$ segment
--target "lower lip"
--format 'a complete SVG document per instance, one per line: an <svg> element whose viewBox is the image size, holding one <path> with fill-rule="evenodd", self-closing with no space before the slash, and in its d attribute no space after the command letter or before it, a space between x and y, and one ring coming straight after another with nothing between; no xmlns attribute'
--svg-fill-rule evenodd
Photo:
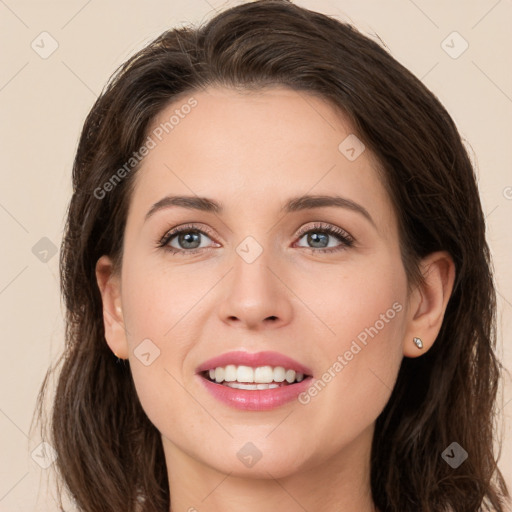
<svg viewBox="0 0 512 512"><path fill-rule="evenodd" d="M246 390L231 388L227 386L213 382L198 374L198 377L209 392L218 400L232 407L242 410L262 411L269 410L279 407L297 398L299 394L306 390L311 383L312 377L308 377L300 382L283 386L276 388L261 390Z"/></svg>

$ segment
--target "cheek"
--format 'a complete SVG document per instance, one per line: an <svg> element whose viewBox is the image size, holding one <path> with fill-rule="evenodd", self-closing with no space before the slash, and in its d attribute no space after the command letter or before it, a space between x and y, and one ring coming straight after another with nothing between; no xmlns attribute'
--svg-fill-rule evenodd
<svg viewBox="0 0 512 512"><path fill-rule="evenodd" d="M333 332L324 336L316 346L320 351L324 369L316 381L300 399L316 425L312 426L320 431L328 429L330 433L343 432L336 440L341 445L356 436L365 428L373 423L389 400L402 359L402 340L405 324L406 278L402 268L384 259L372 266L365 266L364 271L353 271L331 282L326 318L334 319L328 324Z"/></svg>
<svg viewBox="0 0 512 512"><path fill-rule="evenodd" d="M130 262L127 258L123 273L122 299L131 369L138 396L145 411L152 422L157 425L161 424L161 415L168 415L186 405L178 403L184 395L180 384L183 380L182 368L194 336L189 316L193 313L193 307L200 296L197 289L187 276L185 271L176 271L170 276L165 270L133 258Z"/></svg>
<svg viewBox="0 0 512 512"><path fill-rule="evenodd" d="M349 349L353 340L357 340L371 352L389 349L389 343L396 342L403 327L405 316L404 312L407 295L407 279L399 256L390 251L381 250L370 257L361 258L357 257L329 267L317 267L302 274L308 278L299 278L294 289L304 300L317 318L310 321L320 335L320 339L315 338L317 346L329 357ZM372 338L380 342L370 345Z"/></svg>
<svg viewBox="0 0 512 512"><path fill-rule="evenodd" d="M335 332L336 343L330 345L329 356L333 362L340 354L347 363L346 369L350 366L352 370L346 372L348 379L352 374L354 378L362 379L364 374L370 382L372 369L390 385L398 362L401 358L401 345L405 322L405 307L407 295L407 280L402 266L396 264L395 258L383 258L374 264L346 274L343 283L338 284L336 293L338 297L330 303L337 304L335 309L332 305L329 316L336 320L331 329Z"/></svg>
<svg viewBox="0 0 512 512"><path fill-rule="evenodd" d="M125 275L123 279L123 307L126 312L127 324L131 343L136 343L139 338L144 337L154 338L163 342L180 331L182 319L189 320L188 315L194 313L194 308L207 290L208 276L198 271L192 271L185 265L169 269L175 263L161 264L146 256L132 259L132 262L127 262Z"/></svg>
<svg viewBox="0 0 512 512"><path fill-rule="evenodd" d="M349 349L352 341L358 341L361 346L376 352L389 349L389 344L399 340L395 338L402 330L404 319L406 292L405 283L391 277L389 273L367 271L363 274L353 274L345 280L340 291L336 292L340 297L331 304L338 304L336 309L331 306L330 317L336 319L333 328L337 337L338 348ZM371 343L371 340L379 340L375 343Z"/></svg>

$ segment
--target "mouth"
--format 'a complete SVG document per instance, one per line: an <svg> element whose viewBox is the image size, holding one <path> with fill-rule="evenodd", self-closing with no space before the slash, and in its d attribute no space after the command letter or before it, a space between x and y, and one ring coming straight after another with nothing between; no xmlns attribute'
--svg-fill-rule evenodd
<svg viewBox="0 0 512 512"><path fill-rule="evenodd" d="M291 386L300 382L312 376L281 366L274 367L267 365L253 368L253 367L242 365L228 365L209 369L199 373L203 378L211 382L234 389L249 390L261 390L274 389L287 386Z"/></svg>
<svg viewBox="0 0 512 512"><path fill-rule="evenodd" d="M232 407L244 410L261 411L273 409L292 401L311 384L313 377L310 369L294 360L276 352L260 352L255 354L241 351L224 354L205 362L196 369L196 373L206 390L215 398Z"/></svg>

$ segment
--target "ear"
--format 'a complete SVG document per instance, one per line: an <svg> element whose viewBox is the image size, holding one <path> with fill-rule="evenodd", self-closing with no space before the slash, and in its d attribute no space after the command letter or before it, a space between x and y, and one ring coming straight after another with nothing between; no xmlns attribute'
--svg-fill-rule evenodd
<svg viewBox="0 0 512 512"><path fill-rule="evenodd" d="M105 335L106 340L110 348L116 356L122 359L128 359L129 353L121 301L120 276L113 272L113 264L111 260L108 256L104 255L98 259L95 270L97 282L102 297L103 307L103 316Z"/></svg>
<svg viewBox="0 0 512 512"><path fill-rule="evenodd" d="M455 266L449 253L444 250L430 254L422 260L420 266L424 279L411 294L408 307L408 313L409 317L405 335L403 351L405 357L416 357L420 356L430 349L437 337L441 328L446 308L453 288L455 277ZM414 337L421 338L424 347L420 350L413 342Z"/></svg>

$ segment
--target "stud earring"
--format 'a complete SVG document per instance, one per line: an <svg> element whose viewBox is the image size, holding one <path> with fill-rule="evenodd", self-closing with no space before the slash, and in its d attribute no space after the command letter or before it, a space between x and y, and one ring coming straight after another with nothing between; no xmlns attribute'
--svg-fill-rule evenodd
<svg viewBox="0 0 512 512"><path fill-rule="evenodd" d="M423 343L421 339L417 337L415 337L414 336L413 341L418 348L418 349L422 349L423 347Z"/></svg>

